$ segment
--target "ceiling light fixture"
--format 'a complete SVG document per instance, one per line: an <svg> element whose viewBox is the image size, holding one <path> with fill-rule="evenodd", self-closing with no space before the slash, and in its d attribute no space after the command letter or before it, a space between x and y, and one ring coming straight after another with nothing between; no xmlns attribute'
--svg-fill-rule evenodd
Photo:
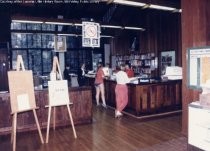
<svg viewBox="0 0 210 151"><path fill-rule="evenodd" d="M82 26L82 23L76 23L73 25L78 26Z"/></svg>
<svg viewBox="0 0 210 151"><path fill-rule="evenodd" d="M123 27L121 26L109 25L101 25L101 27L108 28L114 28L123 29Z"/></svg>
<svg viewBox="0 0 210 151"><path fill-rule="evenodd" d="M144 28L134 27L126 27L128 26L124 27L124 29L137 30L145 31L145 29Z"/></svg>
<svg viewBox="0 0 210 151"><path fill-rule="evenodd" d="M182 9L176 9L172 12L175 13L181 13L182 11Z"/></svg>
<svg viewBox="0 0 210 151"><path fill-rule="evenodd" d="M147 4L145 3L137 2L133 1L123 0L114 0L113 3L121 4L134 6L141 7L145 6Z"/></svg>
<svg viewBox="0 0 210 151"><path fill-rule="evenodd" d="M142 9L150 8L152 9L156 9L168 11L178 12L182 12L178 10L182 10L181 9L177 9L172 7L164 6L159 5L149 4L138 2L126 0L113 0L108 3L112 3L110 2L123 5L128 5L136 7L142 7Z"/></svg>
<svg viewBox="0 0 210 151"><path fill-rule="evenodd" d="M107 35L100 35L100 37L109 38L115 38L113 36Z"/></svg>
<svg viewBox="0 0 210 151"><path fill-rule="evenodd" d="M76 23L60 22L45 21L47 22L38 21L24 20L12 20L13 23L17 23L15 22L20 23L44 23L48 24L61 25L77 26L82 26L82 23ZM106 28L121 29L125 29L134 30L138 30L145 31L145 30L144 28L136 27L132 27L124 26L126 27L121 26L111 25L100 25L101 28Z"/></svg>
<svg viewBox="0 0 210 151"><path fill-rule="evenodd" d="M44 23L42 21L38 21L30 20L12 20L13 24L14 22L19 23Z"/></svg>
<svg viewBox="0 0 210 151"><path fill-rule="evenodd" d="M61 25L73 25L73 23L61 22L51 22L49 21L44 23L48 24Z"/></svg>
<svg viewBox="0 0 210 151"><path fill-rule="evenodd" d="M159 5L155 5L151 4L150 6L149 4L149 8L163 10L172 11L176 10L176 8L164 6Z"/></svg>
<svg viewBox="0 0 210 151"><path fill-rule="evenodd" d="M75 34L56 34L59 36L78 36Z"/></svg>

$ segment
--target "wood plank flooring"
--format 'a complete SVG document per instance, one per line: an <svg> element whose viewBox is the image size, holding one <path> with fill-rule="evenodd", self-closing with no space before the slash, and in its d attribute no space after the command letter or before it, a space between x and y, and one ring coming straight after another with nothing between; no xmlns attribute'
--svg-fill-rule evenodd
<svg viewBox="0 0 210 151"><path fill-rule="evenodd" d="M145 121L140 121L125 115L120 119L114 119L114 110L108 109L96 108L94 105L93 112L93 123L86 125L78 125L74 128L76 128L78 138L74 139L73 133L71 127L63 128L58 128L54 131L50 129L49 143L42 145L39 138L37 131L26 133L17 133L17 151L187 151L187 139L181 135L181 115L166 117L160 119L156 119ZM10 135L5 136L0 136L0 151L12 151L12 146L10 143ZM42 130L43 135L44 139L46 135L46 130Z"/></svg>

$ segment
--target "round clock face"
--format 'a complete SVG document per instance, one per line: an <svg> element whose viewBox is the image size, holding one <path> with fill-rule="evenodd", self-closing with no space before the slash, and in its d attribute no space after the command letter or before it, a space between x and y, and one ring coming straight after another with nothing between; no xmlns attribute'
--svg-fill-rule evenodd
<svg viewBox="0 0 210 151"><path fill-rule="evenodd" d="M86 29L86 33L88 37L95 37L97 34L97 29L96 28L98 27L91 25L87 25Z"/></svg>

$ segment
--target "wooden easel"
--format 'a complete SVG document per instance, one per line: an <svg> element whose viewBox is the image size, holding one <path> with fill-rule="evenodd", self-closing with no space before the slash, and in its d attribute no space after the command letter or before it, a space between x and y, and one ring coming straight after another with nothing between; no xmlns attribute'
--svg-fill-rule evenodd
<svg viewBox="0 0 210 151"><path fill-rule="evenodd" d="M69 115L72 128L73 132L75 138L77 138L76 132L75 129L73 120L69 105L73 103L69 103L69 97L68 99L68 103L58 104L60 105L54 105L50 104L50 100L51 101L49 97L49 105L46 107L49 107L48 112L48 117L47 130L46 139L46 143L48 143L49 137L50 122L51 114L51 110L53 106L53 127L55 131L55 117L56 113L55 115L56 109L55 111L56 106L63 106L65 105L67 107ZM57 68L58 70L59 76L61 81L63 80L62 77L62 76L58 60L59 59L55 56L53 59L53 67L51 72L55 73L57 72ZM56 81L58 81L57 78ZM48 85L49 87L49 84Z"/></svg>
<svg viewBox="0 0 210 151"><path fill-rule="evenodd" d="M13 151L17 150L16 149L16 137L17 119L17 114L22 112L31 111L32 109L35 119L35 120L38 130L42 145L44 143L40 127L35 109L37 109L35 101L34 90L33 83L32 72L30 71L25 71L25 69L21 55L18 55L17 58L17 66L16 71L8 71L9 84L10 92L10 97L12 113L13 118L12 123L11 144L12 142L13 144ZM21 88L16 88L15 81L17 81L20 79L14 79L19 76L20 77L23 75L27 75L28 79L31 81L28 88L23 86L22 90L18 90ZM25 93L25 95L29 95L29 101L28 99L29 105L29 106L24 109L20 108L18 105L18 95L21 95L21 93ZM21 67L22 71L20 71L20 67ZM18 84L21 82L17 82ZM21 87L21 85L18 86ZM30 90L27 89L29 88ZM27 74L24 74L25 73ZM27 90L24 90L25 89ZM30 93L27 93L28 92Z"/></svg>

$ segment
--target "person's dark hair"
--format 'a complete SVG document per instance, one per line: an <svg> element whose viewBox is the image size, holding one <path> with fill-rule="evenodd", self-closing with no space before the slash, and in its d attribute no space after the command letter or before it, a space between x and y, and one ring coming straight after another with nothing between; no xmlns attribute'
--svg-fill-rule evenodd
<svg viewBox="0 0 210 151"><path fill-rule="evenodd" d="M121 70L124 71L125 71L125 64L121 64L120 67Z"/></svg>
<svg viewBox="0 0 210 151"><path fill-rule="evenodd" d="M116 66L116 70L118 71L122 70L120 68L120 66Z"/></svg>
<svg viewBox="0 0 210 151"><path fill-rule="evenodd" d="M127 64L129 68L131 68L131 64L130 63L126 63L126 66Z"/></svg>
<svg viewBox="0 0 210 151"><path fill-rule="evenodd" d="M108 63L105 64L106 67L110 67L110 64Z"/></svg>
<svg viewBox="0 0 210 151"><path fill-rule="evenodd" d="M101 62L100 61L97 65L98 69L99 68L103 66Z"/></svg>

